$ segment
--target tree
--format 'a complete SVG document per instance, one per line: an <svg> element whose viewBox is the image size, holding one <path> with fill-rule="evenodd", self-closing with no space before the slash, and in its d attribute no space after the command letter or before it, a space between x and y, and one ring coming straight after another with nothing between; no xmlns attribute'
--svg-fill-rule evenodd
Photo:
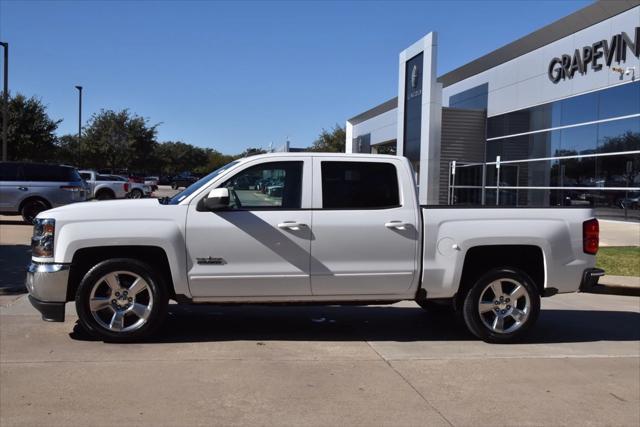
<svg viewBox="0 0 640 427"><path fill-rule="evenodd" d="M55 132L61 120L54 121L47 114L46 107L41 100L35 97L28 98L19 93L14 96L9 96L8 120L7 129L7 152L9 160L51 161L55 159L56 139ZM0 111L4 108L2 93L0 93ZM2 125L2 117L0 113L0 129Z"/></svg>
<svg viewBox="0 0 640 427"><path fill-rule="evenodd" d="M345 146L346 134L345 129L338 124L337 123L331 131L327 131L326 129L322 129L322 131L318 138L313 143L312 147L310 147L310 151L321 152L345 152Z"/></svg>
<svg viewBox="0 0 640 427"><path fill-rule="evenodd" d="M97 168L106 167L114 170L128 168L138 171L153 169L154 154L157 144L156 137L158 125L149 125L147 119L129 113L127 109L117 112L110 110L102 110L91 117L81 141L79 147L83 154L85 166Z"/></svg>
<svg viewBox="0 0 640 427"><path fill-rule="evenodd" d="M56 161L60 163L81 167L85 166L85 153L83 150L82 144L78 139L77 135L70 135L68 134L58 138L56 142L57 149L56 150Z"/></svg>
<svg viewBox="0 0 640 427"><path fill-rule="evenodd" d="M159 160L161 165L160 172L164 175L172 175L183 172L189 171L193 171L200 174L204 171L196 168L202 168L208 165L209 159L208 153L205 149L198 147L179 141L171 141L158 144L155 151L155 155Z"/></svg>
<svg viewBox="0 0 640 427"><path fill-rule="evenodd" d="M200 173L208 173L221 167L229 163L234 160L238 156L226 155L221 153L216 150L212 149L207 149L208 160L205 170Z"/></svg>

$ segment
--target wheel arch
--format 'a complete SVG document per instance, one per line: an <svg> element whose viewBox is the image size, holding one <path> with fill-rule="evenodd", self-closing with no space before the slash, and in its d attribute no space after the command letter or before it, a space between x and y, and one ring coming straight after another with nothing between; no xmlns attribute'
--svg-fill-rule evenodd
<svg viewBox="0 0 640 427"><path fill-rule="evenodd" d="M132 246L111 246L87 247L79 249L73 254L73 258L71 264L67 289L67 301L73 301L80 282L90 268L102 261L115 258L129 258L144 262L152 267L153 271L160 274L164 280L167 287L169 298L175 298L175 286L172 275L171 268L166 252L163 248L156 246Z"/></svg>
<svg viewBox="0 0 640 427"><path fill-rule="evenodd" d="M489 271L496 268L517 269L529 276L536 286L540 294L544 296L546 276L546 264L543 249L535 245L483 245L472 247L466 252L459 284L458 291L455 298L457 307L461 307L462 302L467 293L480 277Z"/></svg>
<svg viewBox="0 0 640 427"><path fill-rule="evenodd" d="M116 198L116 194L114 190L106 186L102 186L104 187L99 187L95 189L95 193L94 197L97 197L101 193L109 193L114 199Z"/></svg>
<svg viewBox="0 0 640 427"><path fill-rule="evenodd" d="M37 200L41 201L46 204L49 209L53 208L52 207L52 204L45 198L39 195L29 195L29 196L22 200L19 205L18 212L20 212L21 213L23 208L26 203L33 200Z"/></svg>

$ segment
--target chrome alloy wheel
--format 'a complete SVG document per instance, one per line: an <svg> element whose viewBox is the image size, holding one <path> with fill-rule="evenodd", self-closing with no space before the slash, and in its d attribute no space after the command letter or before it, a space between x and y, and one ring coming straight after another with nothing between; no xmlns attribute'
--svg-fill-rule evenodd
<svg viewBox="0 0 640 427"><path fill-rule="evenodd" d="M89 303L90 312L97 323L102 327L110 331L119 332L128 332L137 330L145 324L153 308L153 296L149 284L138 274L128 271L114 271L104 276L95 282L91 291Z"/></svg>
<svg viewBox="0 0 640 427"><path fill-rule="evenodd" d="M524 285L515 280L506 278L502 278L489 283L483 290L479 299L478 308L481 320L485 326L490 330L497 333L506 334L514 332L524 325L528 318L531 310L531 301L527 290Z"/></svg>

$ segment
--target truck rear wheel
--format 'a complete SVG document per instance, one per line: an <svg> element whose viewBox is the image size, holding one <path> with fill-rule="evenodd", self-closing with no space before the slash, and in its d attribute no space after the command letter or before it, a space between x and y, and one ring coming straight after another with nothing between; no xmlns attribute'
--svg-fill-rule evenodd
<svg viewBox="0 0 640 427"><path fill-rule="evenodd" d="M506 343L514 341L523 336L533 325L536 321L540 310L540 298L538 290L532 279L525 273L516 269L503 268L491 270L478 280L467 294L464 301L462 313L465 322L470 331L479 338L489 343Z"/></svg>
<svg viewBox="0 0 640 427"><path fill-rule="evenodd" d="M138 341L149 336L158 328L166 315L168 300L166 288L161 278L146 264L133 259L122 258L108 260L101 262L89 270L81 281L76 294L75 303L81 325L92 335L107 341L122 342Z"/></svg>

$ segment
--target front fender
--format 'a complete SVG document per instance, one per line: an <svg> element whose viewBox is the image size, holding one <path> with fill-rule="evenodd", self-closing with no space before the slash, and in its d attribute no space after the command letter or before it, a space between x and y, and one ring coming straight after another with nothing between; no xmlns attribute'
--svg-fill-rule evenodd
<svg viewBox="0 0 640 427"><path fill-rule="evenodd" d="M81 249L95 247L120 246L154 246L163 249L167 256L176 294L189 295L186 274L186 259L184 233L174 221L162 219L146 219L144 220L106 220L75 222L63 224L56 231L56 237L54 257L56 263L71 263L76 252Z"/></svg>

